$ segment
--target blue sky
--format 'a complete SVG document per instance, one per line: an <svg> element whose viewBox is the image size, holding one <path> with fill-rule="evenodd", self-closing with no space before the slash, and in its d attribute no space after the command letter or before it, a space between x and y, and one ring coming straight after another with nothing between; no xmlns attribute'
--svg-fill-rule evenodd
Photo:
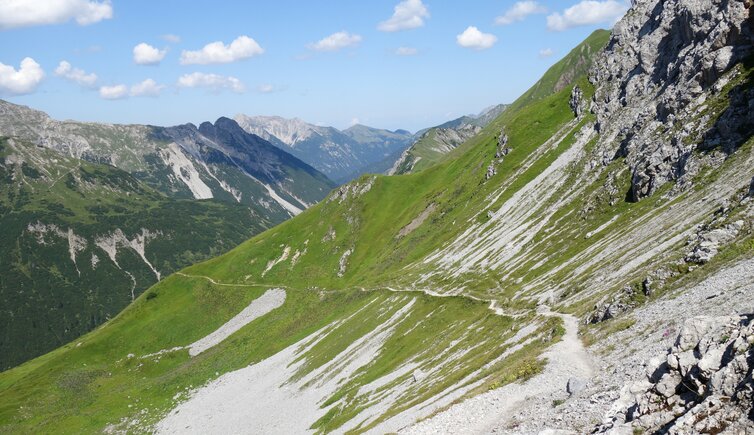
<svg viewBox="0 0 754 435"><path fill-rule="evenodd" d="M0 0L0 98L46 111L55 118L105 122L168 125L209 120L237 114L295 116L310 122L344 128L355 122L383 128L417 130L499 103L511 102L537 80L545 70L597 28L609 28L626 8L624 0L542 0L538 1L476 0L467 2L440 0L203 1L153 0ZM138 59L160 63L145 66L136 63L133 48L144 42L156 50ZM201 63L182 64L183 51L197 51L218 40L227 47L183 56ZM69 69L58 68L62 60L70 63ZM319 43L329 35L346 32Z"/></svg>

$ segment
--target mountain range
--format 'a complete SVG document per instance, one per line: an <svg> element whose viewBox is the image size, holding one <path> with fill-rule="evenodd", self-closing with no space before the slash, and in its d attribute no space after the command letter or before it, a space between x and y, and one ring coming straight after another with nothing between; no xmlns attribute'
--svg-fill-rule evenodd
<svg viewBox="0 0 754 435"><path fill-rule="evenodd" d="M387 172L388 175L397 175L419 171L423 168L432 166L440 161L453 150L477 134L507 109L508 105L500 104L486 109L477 115L467 115L447 122L438 126L417 132L417 138L413 144L402 153Z"/></svg>
<svg viewBox="0 0 754 435"><path fill-rule="evenodd" d="M233 121L223 117L216 122L165 128L139 125L113 125L54 121L42 112L0 101L0 171L0 225L3 229L0 244L0 296L8 302L0 312L0 368L8 368L60 346L112 318L150 286L171 273L193 263L223 253L244 240L291 217L325 196L334 185L323 174L261 139L246 133Z"/></svg>
<svg viewBox="0 0 754 435"><path fill-rule="evenodd" d="M289 119L273 116L249 116L240 114L235 117L236 122L247 132L261 137L313 166L336 182L346 182L356 178L372 166L406 149L413 142L414 134L404 130L390 131L357 124L343 131L330 127L319 126L307 123L299 119Z"/></svg>
<svg viewBox="0 0 754 435"><path fill-rule="evenodd" d="M331 191L321 202L221 255L166 276L103 326L53 351L0 374L0 432L309 433L745 433L753 427L754 312L754 31L751 1L649 0L635 3L611 31L596 31L552 67L538 82L478 132L427 166L399 176L364 175Z"/></svg>

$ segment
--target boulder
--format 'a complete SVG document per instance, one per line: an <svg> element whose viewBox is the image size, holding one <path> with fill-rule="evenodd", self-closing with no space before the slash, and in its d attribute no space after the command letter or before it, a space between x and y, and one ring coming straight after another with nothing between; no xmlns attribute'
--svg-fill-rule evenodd
<svg viewBox="0 0 754 435"><path fill-rule="evenodd" d="M568 380L566 388L568 394L572 396L579 393L585 389L588 385L588 381L578 378L573 377Z"/></svg>

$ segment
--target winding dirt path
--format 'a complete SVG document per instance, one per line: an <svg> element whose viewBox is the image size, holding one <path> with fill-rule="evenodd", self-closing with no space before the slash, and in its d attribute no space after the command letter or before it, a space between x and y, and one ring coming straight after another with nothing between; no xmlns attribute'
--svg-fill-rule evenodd
<svg viewBox="0 0 754 435"><path fill-rule="evenodd" d="M565 390L569 378L589 379L593 374L592 358L578 336L578 319L571 315L551 312L546 306L539 310L539 315L560 317L563 321L566 332L561 340L541 356L549 361L543 372L539 375L523 383L513 383L466 400L431 418L403 429L400 434L435 434L439 433L470 434L488 433L497 427L506 426L510 417L530 399L550 396L555 393Z"/></svg>
<svg viewBox="0 0 754 435"><path fill-rule="evenodd" d="M201 275L194 275L186 274L182 272L177 272L174 274L188 278L203 279L208 281L212 284L217 286L232 287L266 287L275 288L288 289L291 287L287 286L278 284L260 283L232 284L234 283L221 283L217 281L210 277Z"/></svg>

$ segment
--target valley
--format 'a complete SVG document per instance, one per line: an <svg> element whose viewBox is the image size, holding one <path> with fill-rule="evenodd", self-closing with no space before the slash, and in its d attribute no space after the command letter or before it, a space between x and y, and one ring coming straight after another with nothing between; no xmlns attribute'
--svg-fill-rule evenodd
<svg viewBox="0 0 754 435"><path fill-rule="evenodd" d="M89 326L53 350L0 373L0 433L494 433L527 434L746 433L751 430L754 293L754 32L751 2L734 0L646 0L631 3L611 30L596 30L570 51L514 102L415 134L356 126L344 131L276 117L219 118L215 123L164 128L57 124L35 111L36 121L24 125L16 115L1 117L0 173L7 191L0 219L16 219L17 232L2 230L13 261L3 262L19 281L46 276L77 288L97 273L120 274L122 311ZM147 249L167 236L199 243L208 231L207 243L191 255ZM116 137L143 140L135 157L111 155ZM346 168L371 166L388 157L395 158L390 175L350 172ZM146 228L144 222L163 222L163 210L189 207L181 222ZM60 141L60 131L75 130L87 141ZM127 276L144 283L130 302ZM330 154L340 134L355 142ZM37 299L55 302L57 283ZM15 328L16 307L3 313ZM27 113L7 103L1 113ZM49 257L55 263L31 274ZM335 40L362 41L342 33ZM43 134L38 125L55 125Z"/></svg>

